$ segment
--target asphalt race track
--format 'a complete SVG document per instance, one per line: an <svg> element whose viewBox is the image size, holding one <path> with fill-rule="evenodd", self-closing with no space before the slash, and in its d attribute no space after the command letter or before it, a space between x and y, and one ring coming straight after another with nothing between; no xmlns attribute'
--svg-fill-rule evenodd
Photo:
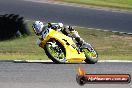
<svg viewBox="0 0 132 88"><path fill-rule="evenodd" d="M11 13L20 14L20 15L25 17L26 19L41 20L43 21L44 20L52 22L62 22L66 24L75 25L86 27L96 28L110 30L114 31L127 32L132 32L132 13L124 13L108 11L98 10L85 8L75 7L59 5L51 4L41 3L29 2L22 0L0 0L0 14Z"/></svg>
<svg viewBox="0 0 132 88"><path fill-rule="evenodd" d="M98 63L94 65L88 64L53 64L52 62L38 63L21 63L7 62L1 61L0 64L0 88L118 88L131 88L132 86L131 82L130 84L86 84L83 86L78 85L76 81L77 68L80 66L84 68L85 69L87 73L100 73L98 74L104 73L102 74L108 73L119 74L124 73L131 74L132 76L132 63L117 63L119 62L111 63Z"/></svg>

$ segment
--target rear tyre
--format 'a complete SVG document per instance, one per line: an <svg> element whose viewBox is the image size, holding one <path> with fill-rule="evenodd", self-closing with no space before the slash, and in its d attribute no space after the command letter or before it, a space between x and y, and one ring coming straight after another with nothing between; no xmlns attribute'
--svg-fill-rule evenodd
<svg viewBox="0 0 132 88"><path fill-rule="evenodd" d="M48 41L44 48L46 54L53 62L57 64L64 63L66 62L66 58L65 60L66 56L65 50L63 46L63 45L56 40L54 39L52 39Z"/></svg>
<svg viewBox="0 0 132 88"><path fill-rule="evenodd" d="M86 56L85 62L89 64L94 64L98 62L98 53L96 52L97 51L92 48L89 50L88 48L86 49L87 48L83 49L83 50L85 54L85 58ZM91 51L91 49L92 49L92 50Z"/></svg>

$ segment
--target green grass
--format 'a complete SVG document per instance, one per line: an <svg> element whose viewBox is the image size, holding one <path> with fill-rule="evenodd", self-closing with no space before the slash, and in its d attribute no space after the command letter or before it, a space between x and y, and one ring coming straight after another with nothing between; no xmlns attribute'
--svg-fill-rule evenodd
<svg viewBox="0 0 132 88"><path fill-rule="evenodd" d="M86 28L79 28L79 27L75 29L79 32L79 33L82 38L86 41L93 45L95 47L99 54L100 59L107 60L105 59L120 60L132 60L132 36L124 34L114 33L110 32L106 32L102 31L94 30ZM41 60L48 59L46 55L45 54L43 49L37 46L36 42L37 36L35 36L35 35L32 30L32 35L30 36L26 36L19 38L4 41L0 41L0 60L34 60ZM31 28L31 22L28 22L28 24L31 30Z"/></svg>
<svg viewBox="0 0 132 88"><path fill-rule="evenodd" d="M60 1L64 2L75 3L89 5L99 6L108 7L116 8L125 9L132 9L132 0L54 0L56 1Z"/></svg>
<svg viewBox="0 0 132 88"><path fill-rule="evenodd" d="M81 37L85 40L93 45L97 50L100 56L100 59L105 59L120 60L132 60L132 36L123 34L116 33L110 32L108 32L93 30L92 29L90 30L87 29L86 31L86 28L81 28L77 29L80 34Z"/></svg>
<svg viewBox="0 0 132 88"><path fill-rule="evenodd" d="M0 41L0 60L15 60L13 59L18 60L24 60L28 59L31 60L29 59L38 60L45 59L47 58L45 54L43 49L39 48L36 43L37 35L36 37L31 28L31 22L28 22L28 25L31 30L32 34L31 36L23 36L19 38L7 40L5 41Z"/></svg>

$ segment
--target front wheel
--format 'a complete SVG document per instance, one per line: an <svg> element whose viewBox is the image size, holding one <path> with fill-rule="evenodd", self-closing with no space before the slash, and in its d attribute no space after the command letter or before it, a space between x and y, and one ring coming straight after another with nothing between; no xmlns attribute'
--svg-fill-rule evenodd
<svg viewBox="0 0 132 88"><path fill-rule="evenodd" d="M90 46L89 46L86 48L81 49L84 51L86 59L85 60L86 63L93 64L97 63L98 59L98 54L96 50L95 50Z"/></svg>
<svg viewBox="0 0 132 88"><path fill-rule="evenodd" d="M57 41L58 40L52 39L50 40L49 40L45 46L44 50L45 50L46 55L54 62L58 64L59 63L65 63L66 61L66 57L65 50L62 44Z"/></svg>

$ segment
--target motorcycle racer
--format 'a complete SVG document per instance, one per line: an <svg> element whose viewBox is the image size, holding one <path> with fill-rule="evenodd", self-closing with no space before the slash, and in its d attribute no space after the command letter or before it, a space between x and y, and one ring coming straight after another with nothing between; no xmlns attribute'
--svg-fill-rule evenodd
<svg viewBox="0 0 132 88"><path fill-rule="evenodd" d="M53 29L57 31L59 31L68 36L73 38L77 41L79 45L82 45L84 42L84 40L80 37L78 33L73 27L69 26L64 26L63 23L44 23L40 21L34 21L32 26L36 35L41 36L42 36L42 39L44 39L45 35L44 30L47 29ZM38 39L37 42L38 45L42 42Z"/></svg>

